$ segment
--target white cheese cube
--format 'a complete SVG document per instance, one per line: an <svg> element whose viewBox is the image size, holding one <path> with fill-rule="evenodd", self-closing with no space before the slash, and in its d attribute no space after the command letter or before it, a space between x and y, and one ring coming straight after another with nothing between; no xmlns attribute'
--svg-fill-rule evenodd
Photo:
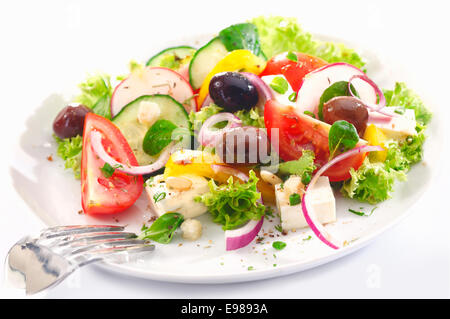
<svg viewBox="0 0 450 319"><path fill-rule="evenodd" d="M388 138L395 139L403 139L407 137L407 136L416 135L417 133L415 129L416 125L415 116L414 110L410 109L405 109L404 114L398 114L394 112L399 107L386 107L382 110L396 116L390 117L384 115L377 112L369 112L368 125L373 124L380 129Z"/></svg>
<svg viewBox="0 0 450 319"><path fill-rule="evenodd" d="M150 202L150 206L155 213L160 216L168 212L177 212L181 214L186 218L192 218L201 215L207 211L207 207L202 203L197 202L193 199L198 196L203 194L209 192L208 182L204 177L193 175L183 175L182 177L192 181L192 186L187 190L180 191L172 188L169 188L164 181L157 181L147 186L146 189Z"/></svg>
<svg viewBox="0 0 450 319"><path fill-rule="evenodd" d="M303 196L303 186L301 183L301 178L297 176L291 176L283 185L279 184L275 186L276 202L281 220L281 225L283 230L290 230L308 227L308 225L304 217L301 204L291 206L289 202L289 196L295 192ZM323 224L336 221L336 209L334 196L328 177L324 176L320 176L316 184L309 190L310 194L309 197L311 202L309 206L313 209L318 221ZM302 191L292 191L300 189Z"/></svg>

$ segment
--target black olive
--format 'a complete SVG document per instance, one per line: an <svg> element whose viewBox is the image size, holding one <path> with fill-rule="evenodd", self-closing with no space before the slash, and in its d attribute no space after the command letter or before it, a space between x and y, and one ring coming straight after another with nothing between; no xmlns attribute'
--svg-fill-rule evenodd
<svg viewBox="0 0 450 319"><path fill-rule="evenodd" d="M223 108L228 112L235 112L241 110L249 110L257 104L259 98L257 90L253 84L243 75L237 72L225 72L214 75L209 86L209 94L214 103Z"/></svg>
<svg viewBox="0 0 450 319"><path fill-rule="evenodd" d="M323 105L323 116L325 122L332 125L335 122L339 120L344 120L354 125L360 137L363 135L367 125L368 119L368 111L366 107L362 102L362 101L354 97L344 96L340 96L332 99Z"/></svg>
<svg viewBox="0 0 450 319"><path fill-rule="evenodd" d="M74 137L78 135L82 135L84 127L84 123L85 117L87 113L92 112L89 108L81 104L71 104L62 109L58 114L55 119L53 123L53 130L56 136L62 139Z"/></svg>
<svg viewBox="0 0 450 319"><path fill-rule="evenodd" d="M242 164L244 165L262 163L266 164L269 160L271 153L271 146L267 134L263 129L252 127L236 127L225 132L215 145L216 154L220 157L223 162L229 164Z"/></svg>

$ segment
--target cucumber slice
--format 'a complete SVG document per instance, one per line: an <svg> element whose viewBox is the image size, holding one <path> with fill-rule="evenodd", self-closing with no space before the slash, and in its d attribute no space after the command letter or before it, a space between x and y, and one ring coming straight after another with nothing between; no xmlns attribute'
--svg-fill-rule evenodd
<svg viewBox="0 0 450 319"><path fill-rule="evenodd" d="M164 50L155 55L147 61L146 66L165 67L176 70L180 68L183 65L189 64L196 51L196 49L192 47L188 46L178 46L176 47L171 47Z"/></svg>
<svg viewBox="0 0 450 319"><path fill-rule="evenodd" d="M189 78L191 86L195 90L201 87L205 79L209 73L215 66L218 62L228 54L228 50L222 42L219 37L215 37L209 42L198 50L193 57L190 63L189 70Z"/></svg>
<svg viewBox="0 0 450 319"><path fill-rule="evenodd" d="M137 159L139 165L147 165L153 163L158 159L158 155L152 156L144 152L143 147L143 140L149 128L149 125L143 124L138 120L138 115L141 104L150 102L155 103L159 106L160 115L153 120L164 119L169 120L179 127L191 131L191 125L188 116L188 114L183 106L171 97L167 95L155 94L157 95L150 95L142 96L133 101L128 104L114 117L113 122L121 131L127 140ZM190 148L190 139L183 139L183 148Z"/></svg>

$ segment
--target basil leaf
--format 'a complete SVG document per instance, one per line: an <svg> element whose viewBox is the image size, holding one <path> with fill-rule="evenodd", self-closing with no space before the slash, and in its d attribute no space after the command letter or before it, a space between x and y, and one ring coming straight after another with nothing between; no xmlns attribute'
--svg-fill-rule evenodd
<svg viewBox="0 0 450 319"><path fill-rule="evenodd" d="M346 81L340 81L334 83L327 88L323 93L320 99L318 109L318 113L319 119L323 121L323 105L330 100L335 97L342 96L351 96L350 92L348 89L348 82ZM351 89L355 96L358 96L357 92L353 85L351 85Z"/></svg>
<svg viewBox="0 0 450 319"><path fill-rule="evenodd" d="M286 56L286 58L294 62L298 62L298 58L296 54L290 51Z"/></svg>
<svg viewBox="0 0 450 319"><path fill-rule="evenodd" d="M329 133L329 141L330 159L334 157L335 153L339 150L339 151L344 152L355 147L359 140L359 137L356 129L354 125L344 120L339 120L334 123L331 127Z"/></svg>
<svg viewBox="0 0 450 319"><path fill-rule="evenodd" d="M178 127L169 120L161 119L155 122L149 129L146 134L143 141L143 150L148 154L153 156L159 154L172 140L172 132Z"/></svg>
<svg viewBox="0 0 450 319"><path fill-rule="evenodd" d="M141 239L149 239L163 244L167 244L171 241L176 230L180 226L184 220L183 214L172 212L174 213L166 213L162 215L152 223L150 227L143 226L141 235L138 237Z"/></svg>
<svg viewBox="0 0 450 319"><path fill-rule="evenodd" d="M250 23L243 23L239 24L236 24L222 30L219 34L219 38L226 48L230 52L234 50L243 49L248 50L254 54L261 57L266 58L264 54L261 50L259 35L256 26Z"/></svg>

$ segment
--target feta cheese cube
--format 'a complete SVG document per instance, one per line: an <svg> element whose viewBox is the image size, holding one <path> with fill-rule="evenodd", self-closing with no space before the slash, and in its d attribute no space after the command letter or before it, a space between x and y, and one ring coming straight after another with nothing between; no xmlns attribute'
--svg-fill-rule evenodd
<svg viewBox="0 0 450 319"><path fill-rule="evenodd" d="M415 129L416 127L415 115L414 110L410 109L405 109L404 114L399 114L395 112L399 107L386 107L382 110L396 116L392 117L389 117L379 113L375 112L369 112L368 125L373 124L380 129L381 129L388 139L403 139L407 137L407 136L416 135L417 133Z"/></svg>
<svg viewBox="0 0 450 319"><path fill-rule="evenodd" d="M290 230L308 227L302 211L301 203L297 205L291 206L289 202L289 196L294 193L298 193L302 195L304 191L303 185L301 182L301 178L297 176L292 176L283 184L278 184L275 186L276 202L281 220L281 225L283 230ZM310 204L315 213L319 222L323 224L336 221L336 214L335 199L328 177L324 176L320 176L316 184L309 190L310 194Z"/></svg>
<svg viewBox="0 0 450 319"><path fill-rule="evenodd" d="M158 215L158 217L168 212L177 212L181 214L186 218L192 218L201 215L207 211L207 207L203 204L195 201L195 197L203 194L209 192L208 182L204 177L193 175L184 175L181 177L188 179L192 182L192 186L186 190L178 190L170 187L163 181L160 178L146 187L146 192L147 192L152 210Z"/></svg>

